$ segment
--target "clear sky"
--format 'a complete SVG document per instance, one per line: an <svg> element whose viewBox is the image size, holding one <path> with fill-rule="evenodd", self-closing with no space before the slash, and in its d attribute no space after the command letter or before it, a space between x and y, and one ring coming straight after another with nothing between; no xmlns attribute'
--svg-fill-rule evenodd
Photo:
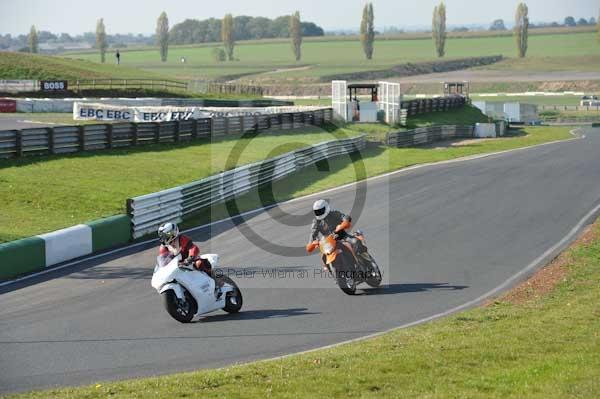
<svg viewBox="0 0 600 399"><path fill-rule="evenodd" d="M37 29L75 34L94 30L97 18L104 18L108 33L150 33L154 31L157 17L163 10L167 12L171 25L189 18L203 19L211 17L221 18L225 14L277 17L299 9L303 19L315 22L326 30L339 29L358 29L364 0L222 0L218 1L194 0L0 0L0 33L23 34L28 32L31 25L36 25ZM518 0L446 0L447 10L447 21L448 25L488 24L497 17L511 23ZM377 29L390 26L405 27L430 26L432 10L439 0L373 0ZM577 18L599 17L600 0L528 0L531 21L563 21L565 16L571 15Z"/></svg>

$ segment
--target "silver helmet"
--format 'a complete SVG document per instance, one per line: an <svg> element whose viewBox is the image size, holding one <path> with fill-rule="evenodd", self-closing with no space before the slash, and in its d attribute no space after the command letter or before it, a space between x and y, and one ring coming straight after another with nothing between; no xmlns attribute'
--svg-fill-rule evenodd
<svg viewBox="0 0 600 399"><path fill-rule="evenodd" d="M313 205L313 211L317 220L323 220L330 212L330 207L329 203L325 200L317 200Z"/></svg>
<svg viewBox="0 0 600 399"><path fill-rule="evenodd" d="M179 235L179 229L176 223L164 223L159 227L158 231L158 235L161 242L166 245L171 244Z"/></svg>

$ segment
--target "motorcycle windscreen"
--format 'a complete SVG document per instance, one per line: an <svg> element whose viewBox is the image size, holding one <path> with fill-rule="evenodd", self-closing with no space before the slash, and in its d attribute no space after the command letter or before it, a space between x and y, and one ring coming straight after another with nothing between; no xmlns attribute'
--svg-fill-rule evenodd
<svg viewBox="0 0 600 399"><path fill-rule="evenodd" d="M158 267L163 267L169 264L169 262L173 259L171 256L159 255L156 260L156 263Z"/></svg>

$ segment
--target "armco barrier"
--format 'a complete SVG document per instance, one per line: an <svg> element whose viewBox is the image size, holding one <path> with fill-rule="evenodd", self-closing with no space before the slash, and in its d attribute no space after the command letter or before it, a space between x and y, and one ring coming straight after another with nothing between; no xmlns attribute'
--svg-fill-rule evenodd
<svg viewBox="0 0 600 399"><path fill-rule="evenodd" d="M158 123L123 123L49 127L15 130L0 131L0 158L21 157L31 155L45 155L109 149L155 143L184 142L202 138L232 134L240 134L250 131L284 130L323 125L332 120L332 110L328 108L303 112L223 117Z"/></svg>
<svg viewBox="0 0 600 399"><path fill-rule="evenodd" d="M0 279L7 279L12 278L18 275L32 272L40 270L45 267L45 243L43 239L36 237L32 237L1 244L0 245Z"/></svg>
<svg viewBox="0 0 600 399"><path fill-rule="evenodd" d="M470 138L474 137L474 130L473 126L445 126L435 126L420 128L413 130L388 133L386 136L386 145L394 147L407 147L426 144L442 140L457 138Z"/></svg>
<svg viewBox="0 0 600 399"><path fill-rule="evenodd" d="M181 222L183 217L215 204L223 202L249 191L264 184L275 181L316 162L336 156L355 152L365 147L366 141L364 136L326 142L287 153L274 158L233 169L186 185L134 198L127 200L127 208L131 223L133 239L138 238L150 233L154 233L160 224L166 221Z"/></svg>
<svg viewBox="0 0 600 399"><path fill-rule="evenodd" d="M79 257L125 244L131 240L131 230L129 218L125 215L120 215L32 237L7 243L0 244L0 279L4 280L13 278L20 275L42 270L50 266Z"/></svg>

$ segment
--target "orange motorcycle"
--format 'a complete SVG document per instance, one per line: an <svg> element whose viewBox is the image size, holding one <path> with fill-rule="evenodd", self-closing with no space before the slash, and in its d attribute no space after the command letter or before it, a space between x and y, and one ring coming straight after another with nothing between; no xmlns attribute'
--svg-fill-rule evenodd
<svg viewBox="0 0 600 399"><path fill-rule="evenodd" d="M309 243L306 248L307 252L311 253L318 247L322 255L322 260L326 270L334 275L337 284L343 292L349 295L355 295L357 285L365 282L372 287L377 287L381 284L382 276L380 269L375 260L366 249L366 242L363 232L357 231L352 235L360 240L365 249L360 254L356 254L351 244L343 239L343 232L351 226L350 222L346 221L338 225L334 233L324 237L320 240Z"/></svg>

